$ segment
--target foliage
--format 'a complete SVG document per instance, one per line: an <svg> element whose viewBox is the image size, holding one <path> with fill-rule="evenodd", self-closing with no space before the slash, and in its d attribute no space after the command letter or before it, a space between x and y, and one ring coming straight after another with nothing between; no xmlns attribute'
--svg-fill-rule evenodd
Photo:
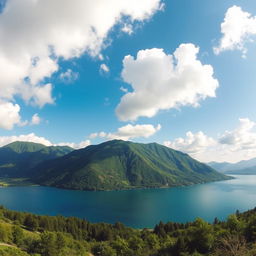
<svg viewBox="0 0 256 256"><path fill-rule="evenodd" d="M170 222L165 224L161 222L152 230L147 229L139 230L127 227L120 223L114 225L103 223L92 224L85 220L72 217L67 218L60 216L51 217L49 216L39 216L34 214L11 211L1 207L0 212L0 256L25 256L29 255L40 256L86 256L90 255L105 256L200 256L204 255L213 256L256 256L256 209L242 213L237 213L228 217L227 221L214 221L212 225L199 218L192 222L183 224Z"/></svg>
<svg viewBox="0 0 256 256"><path fill-rule="evenodd" d="M188 155L155 143L146 144L136 143L118 140L113 140L97 145L88 146L86 148L74 151L62 157L41 163L35 169L33 180L42 185L81 190L110 190L140 188L167 187L192 184L227 179L228 177L215 171L210 167L193 159Z"/></svg>

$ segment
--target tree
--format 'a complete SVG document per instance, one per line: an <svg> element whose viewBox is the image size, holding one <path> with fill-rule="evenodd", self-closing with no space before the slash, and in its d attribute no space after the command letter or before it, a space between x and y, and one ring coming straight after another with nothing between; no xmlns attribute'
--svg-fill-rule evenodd
<svg viewBox="0 0 256 256"><path fill-rule="evenodd" d="M11 235L10 228L6 225L2 223L0 223L0 241L3 242L10 242L11 238Z"/></svg>
<svg viewBox="0 0 256 256"><path fill-rule="evenodd" d="M215 225L220 224L220 220L216 217L215 216L213 224Z"/></svg>
<svg viewBox="0 0 256 256"><path fill-rule="evenodd" d="M158 238L155 234L151 233L145 237L145 241L147 245L149 248L149 249L153 250L154 249L156 250L160 248L160 243Z"/></svg>
<svg viewBox="0 0 256 256"><path fill-rule="evenodd" d="M248 255L248 250L246 246L246 242L244 238L238 235L235 235L231 234L229 235L224 236L226 237L221 238L215 251L215 255L218 256L244 256Z"/></svg>
<svg viewBox="0 0 256 256"><path fill-rule="evenodd" d="M161 220L158 226L157 224L154 230L154 231L158 236L162 237L166 237L165 225L164 225L162 221Z"/></svg>
<svg viewBox="0 0 256 256"><path fill-rule="evenodd" d="M39 253L43 254L41 255L44 256L56 256L58 251L57 249L56 242L56 235L53 233L47 232L45 232L41 234L41 238L40 245Z"/></svg>
<svg viewBox="0 0 256 256"><path fill-rule="evenodd" d="M133 235L135 236L131 236L128 240L128 244L129 248L133 250L137 256L138 253L139 255L142 249L144 244L142 239L140 237Z"/></svg>
<svg viewBox="0 0 256 256"><path fill-rule="evenodd" d="M134 255L133 251L129 248L127 241L119 237L118 236L116 240L111 242L111 247L114 248L117 253L118 256L134 256Z"/></svg>
<svg viewBox="0 0 256 256"><path fill-rule="evenodd" d="M95 255L104 256L117 256L117 254L115 250L107 244L103 242L96 244L93 248L92 250L94 255L97 256Z"/></svg>
<svg viewBox="0 0 256 256"><path fill-rule="evenodd" d="M186 253L188 249L184 237L182 237L182 236L178 238L175 244L171 249L172 254L176 256L176 255L179 256L177 255L182 255L182 253Z"/></svg>
<svg viewBox="0 0 256 256"><path fill-rule="evenodd" d="M14 227L13 225L12 232L13 241L17 246L21 246L23 243L24 235L23 231L20 227L15 225Z"/></svg>
<svg viewBox="0 0 256 256"><path fill-rule="evenodd" d="M231 215L229 215L227 221L227 227L231 232L235 232L236 233L240 231L241 231L242 227L242 223L238 220L237 215L233 214Z"/></svg>
<svg viewBox="0 0 256 256"><path fill-rule="evenodd" d="M191 247L193 253L193 251L197 251L200 253L207 253L212 248L214 241L214 235L212 226L203 220L199 218L198 217L194 223L194 225L188 231L190 242L190 249Z"/></svg>
<svg viewBox="0 0 256 256"><path fill-rule="evenodd" d="M63 249L66 245L67 241L66 243L66 239L63 233L57 232L56 235L56 249L59 250Z"/></svg>
<svg viewBox="0 0 256 256"><path fill-rule="evenodd" d="M34 231L38 229L39 225L37 218L33 215L29 214L25 217L24 224L24 225L30 229L30 230Z"/></svg>

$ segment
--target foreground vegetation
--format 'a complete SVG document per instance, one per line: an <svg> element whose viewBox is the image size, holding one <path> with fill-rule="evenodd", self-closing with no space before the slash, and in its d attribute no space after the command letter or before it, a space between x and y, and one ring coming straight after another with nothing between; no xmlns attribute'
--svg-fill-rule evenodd
<svg viewBox="0 0 256 256"><path fill-rule="evenodd" d="M106 256L166 256L170 255L177 256L198 256L203 255L220 256L256 256L256 209L241 214L238 212L228 217L227 221L223 222L215 219L213 224L209 224L201 219L197 219L193 222L184 224L174 223L170 222L165 224L160 222L153 230L146 229L140 230L130 228L118 223L113 225L103 223L93 224L81 219L72 217L68 218L60 216L51 217L47 216L39 216L31 214L11 211L0 206L0 256L26 256L30 255L39 256L64 256L68 255L87 256L91 255Z"/></svg>

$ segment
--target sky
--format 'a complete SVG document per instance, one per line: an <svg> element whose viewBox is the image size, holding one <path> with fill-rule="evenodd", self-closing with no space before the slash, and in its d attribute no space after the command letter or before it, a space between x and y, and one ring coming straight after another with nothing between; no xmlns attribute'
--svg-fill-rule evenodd
<svg viewBox="0 0 256 256"><path fill-rule="evenodd" d="M145 143L156 142L187 153L202 162L235 162L256 157L256 36L256 4L254 0L139 0L73 0L0 0L0 147L16 140L28 141L51 145L69 145L76 149L114 139L121 139Z"/></svg>

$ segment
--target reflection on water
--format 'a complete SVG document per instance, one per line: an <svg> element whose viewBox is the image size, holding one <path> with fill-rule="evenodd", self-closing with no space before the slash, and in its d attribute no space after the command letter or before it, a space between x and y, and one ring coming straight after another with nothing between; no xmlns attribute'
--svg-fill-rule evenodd
<svg viewBox="0 0 256 256"><path fill-rule="evenodd" d="M198 217L211 221L216 217L223 219L237 210L243 211L256 207L256 176L250 175L234 175L235 179L226 181L216 182L185 187L181 187L166 189L149 189L143 190L100 192L76 191L66 190L44 187L12 187L0 189L0 203L10 209L33 212L38 214L74 216L85 218L93 222L106 222L113 223L120 221L130 226L137 227L152 227L161 220L165 222L169 221L182 222L191 221Z"/></svg>

